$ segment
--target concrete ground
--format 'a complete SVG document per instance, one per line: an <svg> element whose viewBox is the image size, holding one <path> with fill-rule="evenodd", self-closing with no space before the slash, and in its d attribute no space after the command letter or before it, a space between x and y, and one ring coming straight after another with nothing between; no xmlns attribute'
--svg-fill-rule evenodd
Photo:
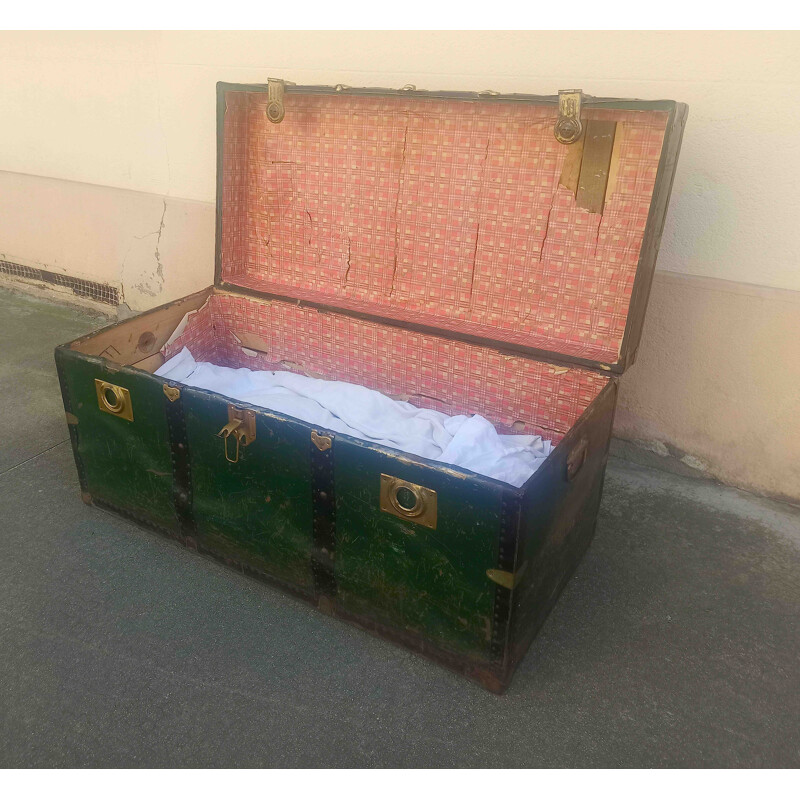
<svg viewBox="0 0 800 800"><path fill-rule="evenodd" d="M254 766L517 766L800 766L800 510L724 487L614 458L610 463L595 541L523 663L508 694L499 698L414 655L320 614L292 598L81 502L52 357L52 347L102 324L95 316L0 290L0 433L0 766Z"/></svg>

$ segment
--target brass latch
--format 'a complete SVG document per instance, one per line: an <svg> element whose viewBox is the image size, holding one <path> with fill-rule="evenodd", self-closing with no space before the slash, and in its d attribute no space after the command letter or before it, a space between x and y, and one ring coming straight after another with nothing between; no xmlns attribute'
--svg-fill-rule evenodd
<svg viewBox="0 0 800 800"><path fill-rule="evenodd" d="M583 125L581 121L581 110L583 95L582 90L559 90L559 116L555 124L554 133L557 140L563 144L572 144L580 139L583 129Z"/></svg>
<svg viewBox="0 0 800 800"><path fill-rule="evenodd" d="M95 379L96 392L98 400L99 407L102 411L129 421L133 421L132 405L129 390L125 388L103 381L99 379Z"/></svg>
<svg viewBox="0 0 800 800"><path fill-rule="evenodd" d="M252 409L241 409L228 404L228 417L229 421L217 434L224 439L224 451L226 460L232 463L237 463L240 455L240 448L249 445L256 437L256 415ZM228 440L232 434L236 444L234 458L229 455Z"/></svg>
<svg viewBox="0 0 800 800"><path fill-rule="evenodd" d="M294 85L293 82L289 82L279 79L268 78L268 103L266 109L266 115L269 121L275 124L279 123L283 120L285 115L284 98L284 89L287 84Z"/></svg>
<svg viewBox="0 0 800 800"><path fill-rule="evenodd" d="M385 474L380 475L380 509L385 512L433 529L437 528L437 491Z"/></svg>

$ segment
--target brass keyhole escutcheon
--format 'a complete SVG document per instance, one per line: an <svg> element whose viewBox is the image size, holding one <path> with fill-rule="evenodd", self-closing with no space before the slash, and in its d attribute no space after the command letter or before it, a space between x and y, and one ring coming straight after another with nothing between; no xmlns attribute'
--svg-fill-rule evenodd
<svg viewBox="0 0 800 800"><path fill-rule="evenodd" d="M125 388L103 381L99 379L95 379L96 392L98 400L98 405L101 410L109 414L125 419L129 421L133 421L132 407L129 390Z"/></svg>
<svg viewBox="0 0 800 800"><path fill-rule="evenodd" d="M395 486L391 500L396 509L401 513L406 514L411 517L415 516L424 510L424 505L422 499L417 491L404 485Z"/></svg>
<svg viewBox="0 0 800 800"><path fill-rule="evenodd" d="M433 529L437 528L437 494L434 490L382 473L380 489L380 507L382 511Z"/></svg>

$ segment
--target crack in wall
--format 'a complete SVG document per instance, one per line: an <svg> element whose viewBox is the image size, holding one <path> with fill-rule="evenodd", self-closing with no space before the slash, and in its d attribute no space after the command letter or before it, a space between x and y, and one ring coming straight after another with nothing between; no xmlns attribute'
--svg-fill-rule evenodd
<svg viewBox="0 0 800 800"><path fill-rule="evenodd" d="M156 267L155 272L148 276L141 279L133 288L150 297L156 297L162 290L164 283L164 266L161 260L160 245L165 223L165 219L167 208L167 201L165 196L162 200L162 213L158 229L140 236L134 236L133 238L141 240L150 236L157 236L154 252ZM131 247L129 247L123 260L121 269L124 275L125 266Z"/></svg>

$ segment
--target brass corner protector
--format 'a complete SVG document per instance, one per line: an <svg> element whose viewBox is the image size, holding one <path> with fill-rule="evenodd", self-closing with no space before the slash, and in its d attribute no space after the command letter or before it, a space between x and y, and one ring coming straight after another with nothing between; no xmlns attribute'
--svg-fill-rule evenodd
<svg viewBox="0 0 800 800"><path fill-rule="evenodd" d="M167 384L163 384L163 390L165 395L170 402L175 402L180 396L180 390L176 387L172 387Z"/></svg>
<svg viewBox="0 0 800 800"><path fill-rule="evenodd" d="M503 587L510 590L514 588L519 582L525 570L527 562L525 562L517 572L512 572L496 569L486 569L486 575L490 580Z"/></svg>
<svg viewBox="0 0 800 800"><path fill-rule="evenodd" d="M320 434L315 430L311 430L311 439L314 445L321 451L326 451L332 447L332 441L333 437L330 435L324 435Z"/></svg>

